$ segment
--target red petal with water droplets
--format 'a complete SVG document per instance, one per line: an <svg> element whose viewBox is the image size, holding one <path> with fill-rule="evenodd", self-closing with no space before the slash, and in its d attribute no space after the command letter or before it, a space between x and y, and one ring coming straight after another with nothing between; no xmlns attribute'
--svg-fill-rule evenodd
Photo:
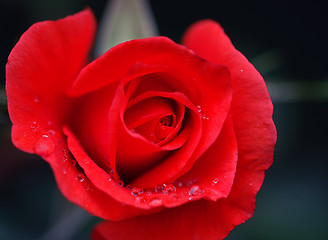
<svg viewBox="0 0 328 240"><path fill-rule="evenodd" d="M255 197L262 184L264 177L264 171L272 164L274 147L276 140L276 130L272 118L273 107L266 87L262 77L241 53L235 49L219 24L210 20L205 20L192 25L185 35L183 43L202 57L209 61L227 66L231 73L231 82L233 90L233 96L230 114L233 122L238 146L238 161L235 179L230 193L226 199L222 201L222 207L227 213L227 220L226 225L232 223L236 225L241 223L248 219L253 213L255 206ZM241 212L237 215L233 214L237 211Z"/></svg>
<svg viewBox="0 0 328 240"><path fill-rule="evenodd" d="M49 129L58 128L63 121L72 102L65 95L66 90L70 87L82 67L86 64L88 55L94 36L96 25L94 17L90 9L87 9L81 12L57 21L46 21L37 23L30 27L22 36L10 54L6 68L6 88L8 103L9 114L13 124L12 133L12 139L14 144L19 148L30 153L34 152L34 146L39 137Z"/></svg>

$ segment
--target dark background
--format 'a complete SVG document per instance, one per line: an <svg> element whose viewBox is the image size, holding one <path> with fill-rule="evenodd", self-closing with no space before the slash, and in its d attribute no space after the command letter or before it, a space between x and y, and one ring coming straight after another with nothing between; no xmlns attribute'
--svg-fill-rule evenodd
<svg viewBox="0 0 328 240"><path fill-rule="evenodd" d="M221 23L234 44L255 66L265 78L275 107L274 116L278 134L274 164L267 172L264 184L257 197L257 207L253 218L233 230L227 240L253 240L328 239L328 205L328 178L326 173L328 168L327 140L328 128L328 77L327 12L323 1L292 2L288 1L243 1L239 0L221 1L194 1L152 0L150 2L161 34L169 37L178 42L186 28L195 21L206 18L211 18ZM54 20L77 12L89 5L100 21L106 2L102 0L48 0L0 0L0 127L0 239L36 239L48 233L49 240L52 233L59 239L88 239L91 228L99 219L89 215L64 199L57 189L50 167L37 156L26 154L14 148L10 140L10 122L6 108L4 91L5 79L5 63L10 52L22 33L35 22L50 19ZM58 238L58 228L64 235Z"/></svg>

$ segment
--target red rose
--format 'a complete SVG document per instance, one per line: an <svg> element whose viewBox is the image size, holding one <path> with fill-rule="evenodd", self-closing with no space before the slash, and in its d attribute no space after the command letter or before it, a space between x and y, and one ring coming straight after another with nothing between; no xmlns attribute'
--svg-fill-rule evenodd
<svg viewBox="0 0 328 240"><path fill-rule="evenodd" d="M97 59L88 64L88 54L93 43L96 23L89 9L57 21L38 22L25 32L10 54L7 65L7 90L9 113L13 123L12 134L13 143L23 151L38 154L52 166L60 190L67 198L95 215L110 221L99 225L93 233L93 238L128 239L222 239L236 226L252 216L255 206L255 197L263 181L265 171L272 163L276 133L272 118L272 105L263 79L245 57L235 49L219 25L211 20L201 21L192 26L184 36L183 45L179 45L164 37L155 37L125 42L114 47Z"/></svg>

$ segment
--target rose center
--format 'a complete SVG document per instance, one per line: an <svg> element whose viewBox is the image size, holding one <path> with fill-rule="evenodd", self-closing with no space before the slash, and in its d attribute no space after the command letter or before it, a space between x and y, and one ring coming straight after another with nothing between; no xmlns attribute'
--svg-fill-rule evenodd
<svg viewBox="0 0 328 240"><path fill-rule="evenodd" d="M171 126L172 122L172 115L170 115L168 116L162 117L159 122L162 126Z"/></svg>
<svg viewBox="0 0 328 240"><path fill-rule="evenodd" d="M176 104L170 99L165 98L161 97L150 97L152 98L145 99L128 107L124 115L125 121L127 127L132 133L136 133L142 136L151 142L158 143L166 139L174 130L177 122L175 113Z"/></svg>

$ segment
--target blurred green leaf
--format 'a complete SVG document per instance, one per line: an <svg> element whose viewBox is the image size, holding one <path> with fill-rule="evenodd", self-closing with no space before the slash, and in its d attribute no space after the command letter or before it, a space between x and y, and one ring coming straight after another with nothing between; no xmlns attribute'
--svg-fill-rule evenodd
<svg viewBox="0 0 328 240"><path fill-rule="evenodd" d="M122 42L134 39L144 38L153 36L158 35L156 25L149 5L147 0L111 0L108 4L103 16L103 18L100 24L99 33L96 45L95 50L96 57L101 55L109 49L114 46Z"/></svg>

